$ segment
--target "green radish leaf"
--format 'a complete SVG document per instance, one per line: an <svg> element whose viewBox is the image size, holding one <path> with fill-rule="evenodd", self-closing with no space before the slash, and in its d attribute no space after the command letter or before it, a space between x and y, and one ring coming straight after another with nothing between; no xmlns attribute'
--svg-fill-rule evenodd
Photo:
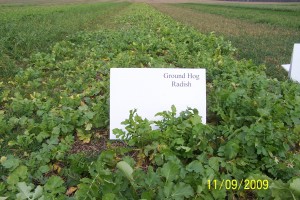
<svg viewBox="0 0 300 200"><path fill-rule="evenodd" d="M125 161L121 161L117 163L117 168L122 171L127 178L131 181L133 181L133 175L132 177L133 170L131 166L126 162Z"/></svg>
<svg viewBox="0 0 300 200"><path fill-rule="evenodd" d="M64 183L63 179L61 177L57 176L51 176L47 181L44 187L44 190L48 192L48 194L55 195L63 193L66 190L63 185Z"/></svg>
<svg viewBox="0 0 300 200"><path fill-rule="evenodd" d="M204 170L203 166L201 162L197 160L195 160L193 161L186 166L186 170L190 172L201 173L203 170L204 172Z"/></svg>
<svg viewBox="0 0 300 200"><path fill-rule="evenodd" d="M84 143L89 143L91 139L91 136L93 135L84 132L82 129L77 129L77 136L79 139L80 140Z"/></svg>
<svg viewBox="0 0 300 200"><path fill-rule="evenodd" d="M18 190L21 192L17 194L17 199L23 200L24 199L31 199L32 194L31 193L32 188L31 186L27 186L25 182L20 182L16 185L18 186Z"/></svg>
<svg viewBox="0 0 300 200"><path fill-rule="evenodd" d="M7 158L3 159L1 159L1 163L4 168L13 170L17 167L19 166L20 161L17 157L16 159L13 155L8 155Z"/></svg>
<svg viewBox="0 0 300 200"><path fill-rule="evenodd" d="M178 179L178 175L180 171L180 169L179 165L173 162L169 161L168 163L165 163L161 169L161 174L166 178L166 182L171 181Z"/></svg>
<svg viewBox="0 0 300 200"><path fill-rule="evenodd" d="M103 194L102 200L112 200L116 199L116 195L112 193L108 193L104 195Z"/></svg>
<svg viewBox="0 0 300 200"><path fill-rule="evenodd" d="M227 159L232 159L236 157L238 153L239 149L239 145L236 142L230 141L225 145L224 152L224 153Z"/></svg>
<svg viewBox="0 0 300 200"><path fill-rule="evenodd" d="M17 184L19 192L16 196L17 198L17 200L32 200L40 198L38 199L43 199L42 195L43 193L43 188L41 186L37 186L35 190L32 192L31 193L32 187L30 186L26 186L28 185L24 182L20 182Z"/></svg>
<svg viewBox="0 0 300 200"><path fill-rule="evenodd" d="M297 178L293 180L290 184L290 189L292 190L299 195L300 195L300 178Z"/></svg>
<svg viewBox="0 0 300 200"><path fill-rule="evenodd" d="M85 130L91 130L92 129L92 125L93 124L90 123L86 124L86 126Z"/></svg>
<svg viewBox="0 0 300 200"><path fill-rule="evenodd" d="M171 195L173 199L182 199L192 197L194 194L193 188L189 185L182 182L178 183L180 184L177 184L174 186L172 195Z"/></svg>

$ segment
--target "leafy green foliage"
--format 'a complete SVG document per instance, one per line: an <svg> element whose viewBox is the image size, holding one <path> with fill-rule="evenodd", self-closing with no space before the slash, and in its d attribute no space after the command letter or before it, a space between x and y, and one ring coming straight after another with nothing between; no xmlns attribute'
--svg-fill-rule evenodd
<svg viewBox="0 0 300 200"><path fill-rule="evenodd" d="M131 166L126 162L125 161L121 161L117 163L117 168L121 170L130 181L134 180L133 179L133 175L132 177L133 170Z"/></svg>
<svg viewBox="0 0 300 200"><path fill-rule="evenodd" d="M23 2L26 4L20 5L0 5L0 15L0 70L1 68L0 78L11 78L20 70L20 64L24 69L28 63L28 58L32 53L36 53L40 51L44 52L49 50L49 47L64 39L69 35L75 32L85 30L96 30L103 25L104 20L107 16L111 16L130 4L128 3L120 3L116 4L112 3L85 4L53 5L29 5L33 2ZM41 60L41 63L45 63L56 58L51 57L47 57L47 60Z"/></svg>
<svg viewBox="0 0 300 200"><path fill-rule="evenodd" d="M220 3L216 4L198 3L183 3L181 4L174 4L154 5L157 9L171 16L175 19L197 28L202 33L208 34L212 32L219 36L223 37L227 40L230 40L237 49L235 56L239 59L251 59L257 65L265 64L268 77L276 78L280 80L287 80L287 74L281 66L281 64L290 62L294 43L298 43L299 27L299 5L295 4L234 4Z"/></svg>
<svg viewBox="0 0 300 200"><path fill-rule="evenodd" d="M129 7L126 13L117 19L120 29L112 30L103 29L96 32L80 32L54 45L49 53L36 53L31 56L28 68L20 71L3 89L4 95L1 101L0 124L2 145L8 152L1 157L0 191L2 196L9 199L27 199L41 198L50 199L201 199L223 199L236 196L247 197L247 191L226 191L224 187L217 190L210 190L207 184L207 180L239 180L251 177L256 180L262 177L270 182L270 190L262 191L252 191L255 197L290 198L298 198L300 159L297 149L299 144L300 89L298 85L291 82L283 82L267 78L262 67L257 67L250 61L238 61L233 58L234 49L230 43L213 35L202 35L195 30L178 23L145 5L136 4ZM208 123L203 125L196 109L188 108L179 114L173 105L170 110L157 113L161 120L150 121L139 116L137 110L130 111L128 119L124 119L125 131L116 129L115 133L129 146L108 149L96 155L71 152L75 142L87 143L96 138L98 129L107 129L109 121L109 68L118 66L127 67L207 67L208 107ZM290 193L279 193L282 188Z"/></svg>
<svg viewBox="0 0 300 200"><path fill-rule="evenodd" d="M63 186L64 181L59 177L57 176L51 176L47 181L45 185L44 184L44 188L46 196L52 197L56 197L56 195L61 194L64 192L65 192L65 188Z"/></svg>
<svg viewBox="0 0 300 200"><path fill-rule="evenodd" d="M27 186L26 183L22 182L20 182L16 185L18 185L18 190L20 191L16 196L17 200L32 200L37 199L41 200L45 198L42 196L43 190L41 186L37 186L33 192L31 192L32 188L31 186Z"/></svg>

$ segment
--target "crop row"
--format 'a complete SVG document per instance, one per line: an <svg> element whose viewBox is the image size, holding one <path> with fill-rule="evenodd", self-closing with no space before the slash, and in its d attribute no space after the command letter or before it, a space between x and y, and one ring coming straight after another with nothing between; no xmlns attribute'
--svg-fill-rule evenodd
<svg viewBox="0 0 300 200"><path fill-rule="evenodd" d="M63 40L67 35L84 30L97 30L107 22L110 17L119 12L130 3L120 3L118 4L110 3L79 4L59 5L34 5L13 6L5 5L0 5L0 69L1 67L0 79L8 79L12 77L17 73L19 68L24 67L28 64L28 57L32 54L40 51L44 52L48 52L49 46L54 44L59 41Z"/></svg>

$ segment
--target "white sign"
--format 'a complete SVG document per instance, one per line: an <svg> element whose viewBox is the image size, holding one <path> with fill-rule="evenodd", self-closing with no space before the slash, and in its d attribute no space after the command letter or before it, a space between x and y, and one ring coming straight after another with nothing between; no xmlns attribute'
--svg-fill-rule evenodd
<svg viewBox="0 0 300 200"><path fill-rule="evenodd" d="M155 120L155 114L162 111L170 111L172 105L175 105L178 113L185 110L189 107L198 109L200 115L204 124L206 123L206 73L205 69L194 69L162 68L112 68L110 71L110 139L116 139L116 136L112 132L113 129L118 128L125 130L121 122L129 118L129 110L137 109L137 114L143 118L147 118L149 120Z"/></svg>
<svg viewBox="0 0 300 200"><path fill-rule="evenodd" d="M289 76L291 79L300 83L300 44L294 44L294 47L292 56L290 69L289 74Z"/></svg>
<svg viewBox="0 0 300 200"><path fill-rule="evenodd" d="M289 78L300 83L300 44L298 43L299 44L294 44L294 46L291 60L291 64L283 64L282 66L289 74Z"/></svg>

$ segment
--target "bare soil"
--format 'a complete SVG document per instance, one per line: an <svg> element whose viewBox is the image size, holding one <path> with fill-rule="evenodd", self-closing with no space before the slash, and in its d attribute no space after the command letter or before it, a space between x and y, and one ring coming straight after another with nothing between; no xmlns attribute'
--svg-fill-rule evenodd
<svg viewBox="0 0 300 200"><path fill-rule="evenodd" d="M99 130L94 133L95 138L92 138L90 142L86 143L84 143L77 137L75 137L75 141L70 152L72 154L78 153L80 152L85 153L91 156L96 155L105 150L113 148L121 147L125 147L127 146L125 142L116 140L117 141L110 141L109 139L108 130Z"/></svg>

